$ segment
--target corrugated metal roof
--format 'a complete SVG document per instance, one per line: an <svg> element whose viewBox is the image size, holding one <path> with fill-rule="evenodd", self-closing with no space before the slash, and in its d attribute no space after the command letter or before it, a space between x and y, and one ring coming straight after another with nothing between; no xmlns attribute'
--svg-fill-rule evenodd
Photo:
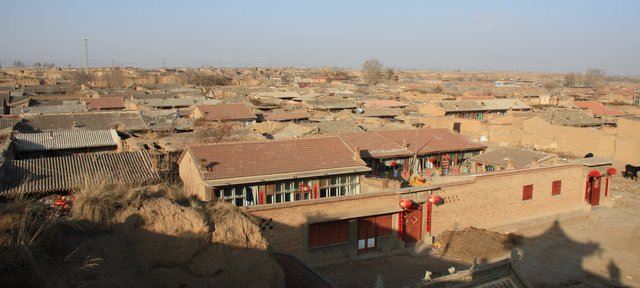
<svg viewBox="0 0 640 288"><path fill-rule="evenodd" d="M40 133L18 133L13 136L13 142L18 152L31 152L70 149L104 147L113 146L117 146L120 139L115 130L75 130L55 131Z"/></svg>
<svg viewBox="0 0 640 288"><path fill-rule="evenodd" d="M109 181L121 181L138 184L153 183L159 181L158 173L153 170L151 161L147 151L130 152L97 154L70 156L42 158L9 161L2 167L0 185L0 196L14 196L22 194L42 193L73 190L78 188L87 181L98 181L107 179Z"/></svg>
<svg viewBox="0 0 640 288"><path fill-rule="evenodd" d="M113 129L130 132L145 131L149 130L149 127L137 111L111 111L107 112L94 112L61 114L35 115L29 115L23 116L23 121L25 125L21 125L21 132L36 132L75 129L92 130L104 130Z"/></svg>

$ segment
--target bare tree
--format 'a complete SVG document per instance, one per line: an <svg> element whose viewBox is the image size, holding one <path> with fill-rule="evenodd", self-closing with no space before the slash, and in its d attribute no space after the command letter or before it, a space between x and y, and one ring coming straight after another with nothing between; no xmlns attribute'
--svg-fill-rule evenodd
<svg viewBox="0 0 640 288"><path fill-rule="evenodd" d="M575 87L582 82L582 75L579 73L572 72L567 74L564 77L564 85L567 87Z"/></svg>
<svg viewBox="0 0 640 288"><path fill-rule="evenodd" d="M42 63L38 62L36 62L32 65L36 68L41 68L43 66Z"/></svg>
<svg viewBox="0 0 640 288"><path fill-rule="evenodd" d="M15 60L13 63L13 66L16 67L21 68L25 67L25 66L24 62L23 62L19 60Z"/></svg>
<svg viewBox="0 0 640 288"><path fill-rule="evenodd" d="M363 63L362 71L363 81L369 85L375 85L381 80L382 76L383 64L379 60L375 59L369 59Z"/></svg>
<svg viewBox="0 0 640 288"><path fill-rule="evenodd" d="M105 79L109 88L121 88L124 83L125 77L124 73L121 69L117 68L111 68L108 74L106 74L106 79Z"/></svg>
<svg viewBox="0 0 640 288"><path fill-rule="evenodd" d="M595 87L599 85L604 81L606 73L605 70L597 68L591 68L586 71L585 78L585 85L589 86L590 87Z"/></svg>
<svg viewBox="0 0 640 288"><path fill-rule="evenodd" d="M94 74L88 71L84 70L80 70L78 71L72 71L66 74L66 79L76 86L79 86L94 81L95 77Z"/></svg>
<svg viewBox="0 0 640 288"><path fill-rule="evenodd" d="M395 76L395 73L393 69L391 68L387 68L385 72L385 76L387 80L393 80Z"/></svg>

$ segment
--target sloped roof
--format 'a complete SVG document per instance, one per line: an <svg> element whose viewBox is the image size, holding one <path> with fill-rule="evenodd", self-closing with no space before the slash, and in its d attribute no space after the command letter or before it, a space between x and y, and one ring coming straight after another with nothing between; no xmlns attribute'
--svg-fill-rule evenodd
<svg viewBox="0 0 640 288"><path fill-rule="evenodd" d="M513 167L517 169L530 167L533 161L543 161L556 156L555 154L547 153L525 149L521 149L508 147L499 147L493 150L485 152L470 159L479 163L502 166L502 167L506 167L509 161L512 161Z"/></svg>
<svg viewBox="0 0 640 288"><path fill-rule="evenodd" d="M402 114L402 109L396 108L388 108L384 107L380 108L374 107L367 107L369 108L364 108L364 112L361 114L356 114L363 117L393 117L398 116Z"/></svg>
<svg viewBox="0 0 640 288"><path fill-rule="evenodd" d="M0 118L0 130L8 128L13 128L17 123L21 121L21 120L19 117L15 116L8 116L2 115Z"/></svg>
<svg viewBox="0 0 640 288"><path fill-rule="evenodd" d="M36 114L45 114L66 113L70 113L85 112L89 111L86 105L82 104L65 104L63 105L43 105L39 106L19 107L12 107L10 113L13 115Z"/></svg>
<svg viewBox="0 0 640 288"><path fill-rule="evenodd" d="M413 153L417 151L419 155L448 152L486 149L486 146L472 141L460 134L452 132L447 129L410 129L408 130L402 130L380 131L374 132L399 145L407 144L409 150Z"/></svg>
<svg viewBox="0 0 640 288"><path fill-rule="evenodd" d="M291 99L295 98L300 97L300 94L296 92L291 92L287 91L283 92L277 92L273 91L271 92L255 92L251 94L256 97L270 97L282 99Z"/></svg>
<svg viewBox="0 0 640 288"><path fill-rule="evenodd" d="M551 124L565 126L584 127L599 126L604 124L604 121L594 118L594 117L579 110L559 109L553 109L551 110L543 111L536 114Z"/></svg>
<svg viewBox="0 0 640 288"><path fill-rule="evenodd" d="M619 110L606 107L601 103L596 101L578 101L573 104L578 108L590 110L593 114L600 117L605 116L623 116L627 114Z"/></svg>
<svg viewBox="0 0 640 288"><path fill-rule="evenodd" d="M374 158L395 157L410 156L414 154L410 150L403 146L388 140L388 139L374 132L358 132L356 133L340 134L339 137L353 150L359 149L361 157L366 158Z"/></svg>
<svg viewBox="0 0 640 288"><path fill-rule="evenodd" d="M220 180L243 177L275 175L279 174L324 171L329 172L336 169L348 169L352 172L359 171L369 171L362 159L354 159L354 153L337 137L321 137L319 138L304 138L284 140L247 142L233 142L195 145L188 146L187 150L194 159L205 180ZM325 175L321 173L317 175Z"/></svg>
<svg viewBox="0 0 640 288"><path fill-rule="evenodd" d="M122 97L102 97L98 98L89 98L84 100L86 105L90 110L113 109L124 109L125 105L124 101Z"/></svg>
<svg viewBox="0 0 640 288"><path fill-rule="evenodd" d="M195 107L202 112L204 119L211 121L221 121L244 120L252 120L257 118L246 105L241 103L235 104L228 104L206 105L202 105Z"/></svg>
<svg viewBox="0 0 640 288"><path fill-rule="evenodd" d="M139 99L132 99L132 101L139 105L158 108L161 107L165 108L182 107L187 107L197 105L214 105L219 103L222 101L213 99L208 99L204 97L198 98L161 98Z"/></svg>
<svg viewBox="0 0 640 288"><path fill-rule="evenodd" d="M13 135L13 142L18 152L31 152L70 149L105 147L118 146L119 138L115 130L65 130L63 131L55 131L40 133L18 133Z"/></svg>
<svg viewBox="0 0 640 288"><path fill-rule="evenodd" d="M312 108L321 110L338 109L349 109L356 108L357 104L353 100L331 97L327 97L323 98L319 98L314 100L304 100L304 103L308 106Z"/></svg>
<svg viewBox="0 0 640 288"><path fill-rule="evenodd" d="M112 111L108 112L96 112L74 113L53 114L41 115L27 115L23 116L23 125L19 125L20 132L39 132L74 129L97 130L106 130L113 129L131 132L149 131L149 128L138 112L134 111Z"/></svg>
<svg viewBox="0 0 640 288"><path fill-rule="evenodd" d="M158 174L153 170L151 161L148 152L144 151L131 152L96 154L40 158L21 160L13 160L6 163L0 172L2 176L0 182L0 196L14 196L22 194L28 194L67 191L79 188L87 181L121 181L138 184L151 183L159 180Z"/></svg>
<svg viewBox="0 0 640 288"><path fill-rule="evenodd" d="M407 104L396 100L375 99L369 99L371 100L366 100L362 101L364 107L378 107L397 108L402 108L407 106Z"/></svg>
<svg viewBox="0 0 640 288"><path fill-rule="evenodd" d="M516 99L487 99L485 100L473 100L451 101L436 101L432 103L438 107L447 112L481 111L510 110L515 110L532 109L532 107Z"/></svg>
<svg viewBox="0 0 640 288"><path fill-rule="evenodd" d="M310 116L309 112L305 110L299 109L298 110L286 111L274 111L265 114L265 118L266 120L277 121L286 121L295 120L308 119Z"/></svg>

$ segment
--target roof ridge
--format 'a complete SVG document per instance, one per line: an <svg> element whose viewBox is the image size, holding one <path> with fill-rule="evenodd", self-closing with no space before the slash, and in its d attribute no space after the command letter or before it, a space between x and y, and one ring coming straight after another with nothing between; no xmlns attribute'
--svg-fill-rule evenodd
<svg viewBox="0 0 640 288"><path fill-rule="evenodd" d="M247 140L234 140L218 142L209 142L203 141L199 142L195 142L187 146L187 148L199 146L214 146L228 144L252 143L263 143L284 142L299 141L304 140L328 138L339 138L339 135L313 135L309 136L296 138L274 139Z"/></svg>

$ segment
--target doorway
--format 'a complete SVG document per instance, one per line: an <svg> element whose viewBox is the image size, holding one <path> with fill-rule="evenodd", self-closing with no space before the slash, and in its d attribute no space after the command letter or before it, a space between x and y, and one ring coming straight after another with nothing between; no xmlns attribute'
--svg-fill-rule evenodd
<svg viewBox="0 0 640 288"><path fill-rule="evenodd" d="M592 206L596 206L599 205L600 196L601 184L601 177L589 177L588 186L588 196L587 198L589 202Z"/></svg>
<svg viewBox="0 0 640 288"><path fill-rule="evenodd" d="M405 214L404 221L405 219L405 229L403 237L403 241L408 244L417 242L422 240L422 205L418 205L418 207L414 210L409 210L404 212Z"/></svg>
<svg viewBox="0 0 640 288"><path fill-rule="evenodd" d="M376 217L369 217L365 218L359 218L358 221L358 242L357 240L358 253L363 253L373 251L375 251L377 246L376 239Z"/></svg>

